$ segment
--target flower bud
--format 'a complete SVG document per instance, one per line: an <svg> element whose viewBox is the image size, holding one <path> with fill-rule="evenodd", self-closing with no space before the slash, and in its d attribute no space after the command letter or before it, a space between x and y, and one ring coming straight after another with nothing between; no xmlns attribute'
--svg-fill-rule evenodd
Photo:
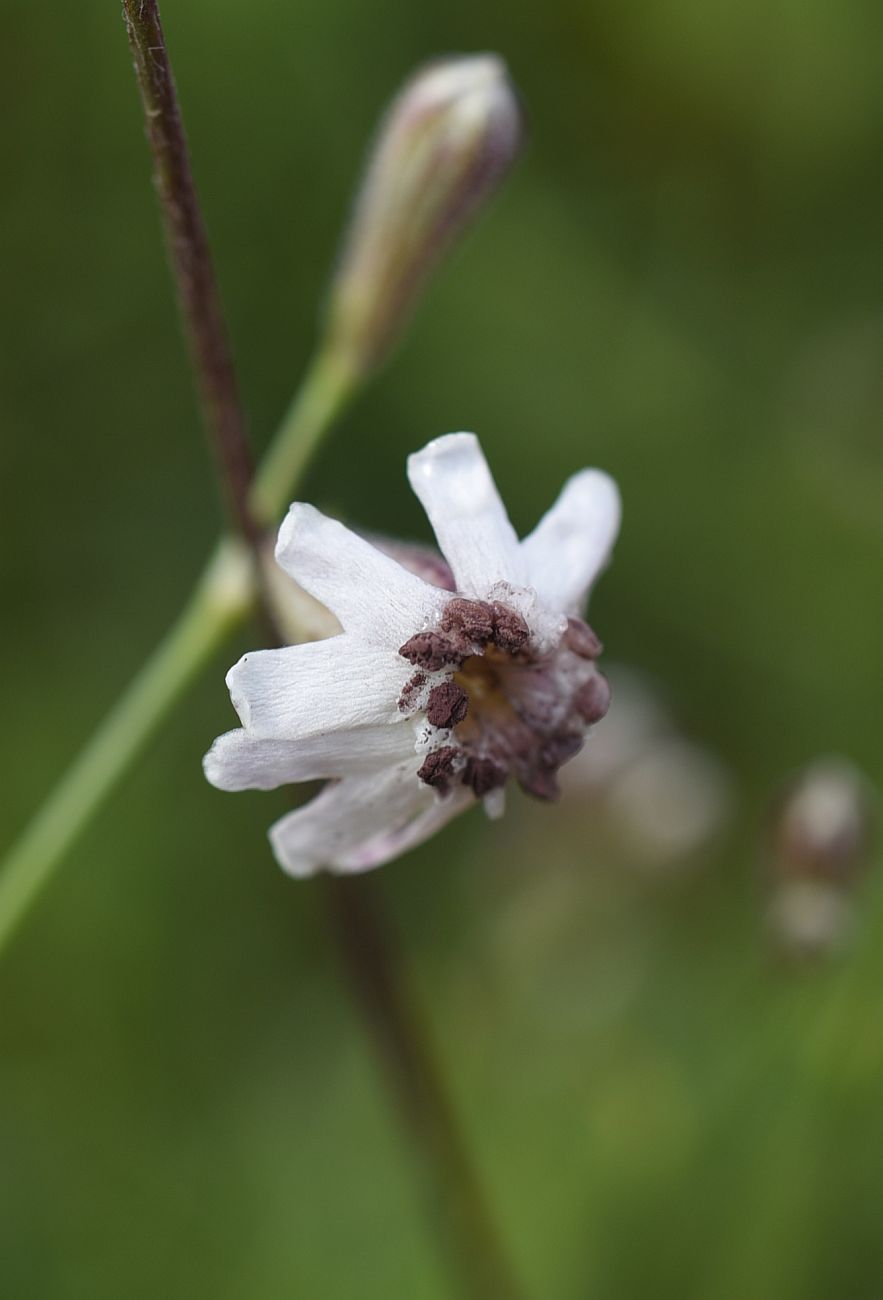
<svg viewBox="0 0 883 1300"><path fill-rule="evenodd" d="M772 820L770 842L774 884L768 915L774 939L784 952L795 957L828 957L844 949L855 928L857 913L852 891L861 873L868 865L874 849L875 802L873 789L862 773L844 759L828 758L816 761L793 778L780 797Z"/></svg>
<svg viewBox="0 0 883 1300"><path fill-rule="evenodd" d="M330 296L328 319L328 346L359 374L377 367L397 340L432 268L498 185L517 154L522 136L521 113L503 62L492 54L442 60L421 69L405 86L390 106L371 154Z"/></svg>
<svg viewBox="0 0 883 1300"><path fill-rule="evenodd" d="M582 821L588 799L604 814L604 827L610 848L630 867L649 873L677 870L700 862L728 821L734 802L732 779L720 761L707 749L683 737L654 684L635 671L615 664L610 672L614 705L592 737L592 742L562 769L563 805Z"/></svg>
<svg viewBox="0 0 883 1300"><path fill-rule="evenodd" d="M782 797L773 825L773 851L777 873L786 877L823 880L842 887L850 884L866 864L873 846L874 817L873 796L865 777L845 759L830 758L815 762L795 778Z"/></svg>

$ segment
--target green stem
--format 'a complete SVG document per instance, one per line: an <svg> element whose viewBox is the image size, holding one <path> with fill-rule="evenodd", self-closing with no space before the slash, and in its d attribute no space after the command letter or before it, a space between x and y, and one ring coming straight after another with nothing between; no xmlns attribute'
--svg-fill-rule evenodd
<svg viewBox="0 0 883 1300"><path fill-rule="evenodd" d="M218 545L187 606L30 823L8 856L0 873L0 950L4 947L70 848L119 781L157 727L205 663L251 607L255 596L250 555L242 544L227 539Z"/></svg>
<svg viewBox="0 0 883 1300"><path fill-rule="evenodd" d="M320 444L322 438L344 408L359 382L359 375L332 350L322 350L316 355L257 470L249 496L250 509L263 524L275 527L281 513L287 506Z"/></svg>
<svg viewBox="0 0 883 1300"><path fill-rule="evenodd" d="M178 698L213 653L256 604L254 565L245 546L228 539L220 542L185 609L0 864L0 952L77 838L85 829ZM305 377L304 383L272 442L256 478L252 494L253 512L266 524L274 523L296 488L303 471L352 390L351 372L320 353Z"/></svg>

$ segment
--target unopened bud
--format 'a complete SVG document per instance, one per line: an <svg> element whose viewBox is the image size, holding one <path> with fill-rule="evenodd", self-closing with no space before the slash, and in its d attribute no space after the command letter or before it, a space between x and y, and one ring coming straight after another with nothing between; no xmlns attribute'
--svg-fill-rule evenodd
<svg viewBox="0 0 883 1300"><path fill-rule="evenodd" d="M778 800L771 825L770 848L775 879L768 914L773 937L784 953L796 957L827 957L844 949L855 928L857 913L852 891L863 869L869 864L874 845L875 797L869 782L852 764L841 758L819 759L793 778Z"/></svg>
<svg viewBox="0 0 883 1300"><path fill-rule="evenodd" d="M428 275L442 254L497 187L518 152L522 134L521 113L501 58L488 54L440 61L423 68L404 87L387 112L370 158L331 293L329 307L329 347L362 374L379 364L397 340Z"/></svg>
<svg viewBox="0 0 883 1300"><path fill-rule="evenodd" d="M815 762L796 778L782 797L773 827L773 850L777 872L787 877L823 880L842 886L849 885L866 864L873 845L874 817L873 796L867 780L855 767L843 759L831 758Z"/></svg>

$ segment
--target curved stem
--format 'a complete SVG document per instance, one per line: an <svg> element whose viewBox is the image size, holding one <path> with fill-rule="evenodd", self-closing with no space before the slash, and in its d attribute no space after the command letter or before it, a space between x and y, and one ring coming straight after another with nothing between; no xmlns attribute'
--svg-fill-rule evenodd
<svg viewBox="0 0 883 1300"><path fill-rule="evenodd" d="M220 542L184 610L0 864L0 953L68 851L111 793L170 709L228 634L257 606L259 571L244 544L228 539ZM350 393L341 369L326 362L320 354L306 375L301 397L296 398L271 445L254 484L254 512L260 519L273 520L296 487L300 475Z"/></svg>
<svg viewBox="0 0 883 1300"><path fill-rule="evenodd" d="M32 820L4 862L0 876L0 950L5 946L75 840L111 793L162 720L234 626L253 605L254 587L250 555L241 544L228 539L218 546L190 602Z"/></svg>
<svg viewBox="0 0 883 1300"><path fill-rule="evenodd" d="M256 472L249 496L250 507L256 518L268 526L275 526L281 513L285 509L317 450L324 435L340 414L355 391L358 381L356 373L332 351L323 348L315 356L305 376Z"/></svg>

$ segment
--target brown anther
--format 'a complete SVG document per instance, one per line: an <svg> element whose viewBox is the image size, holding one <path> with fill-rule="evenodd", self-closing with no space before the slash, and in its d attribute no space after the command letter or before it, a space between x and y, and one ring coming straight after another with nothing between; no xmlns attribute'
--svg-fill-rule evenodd
<svg viewBox="0 0 883 1300"><path fill-rule="evenodd" d="M507 777L507 771L503 766L493 759L485 757L470 757L467 761L462 777L463 783L471 787L476 796L480 798L487 794L494 789L504 785Z"/></svg>
<svg viewBox="0 0 883 1300"><path fill-rule="evenodd" d="M522 649L529 637L529 626L521 614L500 602L492 602L493 620L493 640L497 647L506 653L513 654Z"/></svg>
<svg viewBox="0 0 883 1300"><path fill-rule="evenodd" d="M426 757L417 774L420 780L444 794L448 791L453 773L454 761L458 751L453 746L445 746L430 753Z"/></svg>
<svg viewBox="0 0 883 1300"><path fill-rule="evenodd" d="M426 711L427 718L431 725L441 728L453 728L465 718L468 711L469 697L466 691L453 681L446 681L436 686L430 691Z"/></svg>
<svg viewBox="0 0 883 1300"><path fill-rule="evenodd" d="M436 671L447 666L459 666L468 653L468 649L465 650L451 638L441 633L425 630L414 635L398 649L399 655L416 666L428 671Z"/></svg>
<svg viewBox="0 0 883 1300"><path fill-rule="evenodd" d="M603 645L591 627L581 619L570 617L568 621L564 639L569 649L582 658L594 660L600 656L603 650Z"/></svg>
<svg viewBox="0 0 883 1300"><path fill-rule="evenodd" d="M441 617L441 626L446 631L454 633L471 643L483 645L492 639L494 630L494 615L492 607L484 601L473 601L458 597L448 602Z"/></svg>
<svg viewBox="0 0 883 1300"><path fill-rule="evenodd" d="M606 678L602 674L595 672L576 692L573 698L573 704L580 715L587 724L594 724L604 717L608 710L610 701L610 688Z"/></svg>

